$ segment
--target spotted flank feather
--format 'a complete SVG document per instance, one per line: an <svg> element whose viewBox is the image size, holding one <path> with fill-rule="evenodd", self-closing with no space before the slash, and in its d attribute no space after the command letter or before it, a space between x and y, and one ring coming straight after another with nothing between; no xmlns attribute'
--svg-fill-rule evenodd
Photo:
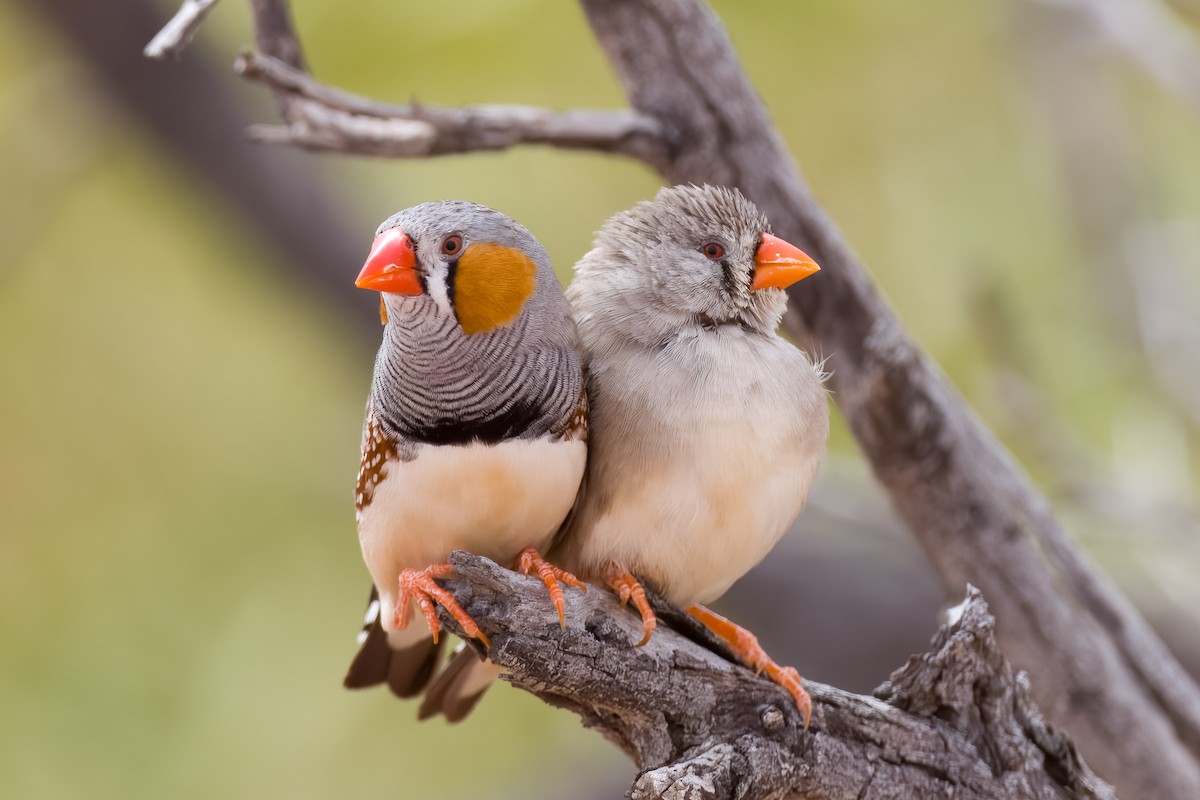
<svg viewBox="0 0 1200 800"><path fill-rule="evenodd" d="M586 388L581 391L576 405L567 419L564 427L555 433L563 440L568 441L578 441L588 442L589 409Z"/></svg>
<svg viewBox="0 0 1200 800"><path fill-rule="evenodd" d="M386 475L389 462L400 458L400 452L396 444L383 430L377 421L373 401L368 401L366 419L363 431L360 466L357 477L355 495L355 507L358 514L371 503L376 488Z"/></svg>

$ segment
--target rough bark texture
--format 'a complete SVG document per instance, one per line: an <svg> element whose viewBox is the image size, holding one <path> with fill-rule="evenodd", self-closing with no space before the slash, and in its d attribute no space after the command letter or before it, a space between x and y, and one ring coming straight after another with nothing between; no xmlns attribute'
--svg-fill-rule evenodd
<svg viewBox="0 0 1200 800"><path fill-rule="evenodd" d="M729 661L723 647L687 615L654 599L663 624L644 648L631 646L640 636L640 617L621 607L611 593L567 591L567 630L562 629L540 581L518 575L477 556L457 552L450 558L460 576L445 583L491 639L488 657L511 672L511 683L574 713L630 755L639 770L630 797L695 799L788 797L833 800L896 797L953 797L963 800L1114 798L1112 791L1087 768L1068 739L1045 721L1030 699L1025 675L1016 675L1000 653L993 634L994 622L980 593L972 588L935 636L931 652L914 657L870 698L809 682L815 710L807 732L788 695L778 686Z"/></svg>
<svg viewBox="0 0 1200 800"><path fill-rule="evenodd" d="M669 137L666 160L656 165L668 181L737 185L767 213L776 232L810 252L823 267L822 274L794 291L784 328L811 348L829 356L833 394L875 472L949 588L970 582L980 586L997 613L999 641L1015 663L1031 672L1037 696L1051 718L1071 731L1097 770L1130 797L1200 798L1200 693L1138 613L1101 577L1064 533L1047 504L907 334L845 242L809 192L739 64L721 24L709 10L693 0L583 0L590 23L614 65L634 109L658 118Z"/></svg>

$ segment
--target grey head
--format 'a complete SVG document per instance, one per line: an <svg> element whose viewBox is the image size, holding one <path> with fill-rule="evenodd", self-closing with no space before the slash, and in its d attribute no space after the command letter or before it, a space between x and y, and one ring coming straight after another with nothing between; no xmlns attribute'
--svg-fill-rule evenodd
<svg viewBox="0 0 1200 800"><path fill-rule="evenodd" d="M387 322L372 381L371 408L390 441L437 444L494 443L508 439L567 435L583 391L582 370L572 313L544 248L527 229L494 209L462 201L441 201L417 205L393 215L379 227L373 247L356 285L381 292Z"/></svg>
<svg viewBox="0 0 1200 800"><path fill-rule="evenodd" d="M803 257L795 248L769 236L769 222L756 206L734 188L688 185L663 188L652 201L645 201L610 218L596 236L593 248L579 263L568 296L574 304L581 330L595 324L651 345L686 329L732 325L754 332L772 336L786 307L786 295L775 281L758 287L755 274L762 263L762 250L766 241L778 242ZM816 266L804 255L813 272Z"/></svg>
<svg viewBox="0 0 1200 800"><path fill-rule="evenodd" d="M395 213L377 228L375 248L363 274L381 249L380 243L391 237L393 253L382 253L384 263L406 239L415 261L415 281L403 291L381 290L389 319L399 320L416 315L455 319L464 335L491 334L520 326L523 338L550 345L571 346L575 336L569 309L545 248L532 233L507 215L483 205L459 200L426 202ZM376 289L360 276L359 286Z"/></svg>

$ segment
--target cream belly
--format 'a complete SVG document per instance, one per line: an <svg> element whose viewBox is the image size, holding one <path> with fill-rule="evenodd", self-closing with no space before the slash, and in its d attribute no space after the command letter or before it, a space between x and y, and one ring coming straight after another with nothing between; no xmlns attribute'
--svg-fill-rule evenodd
<svg viewBox="0 0 1200 800"><path fill-rule="evenodd" d="M819 462L820 451L811 452L747 435L747 426L738 423L724 430L708 428L705 437L684 456L661 469L648 471L632 492L628 489L595 523L580 554L588 574L596 574L609 559L645 579L677 605L710 602L723 594L734 582L762 560L799 514Z"/></svg>
<svg viewBox="0 0 1200 800"><path fill-rule="evenodd" d="M495 445L424 446L412 461L391 460L369 503L359 514L358 528L364 559L381 597L381 621L394 647L429 635L424 625L411 625L401 634L394 630L393 619L399 574L405 568L420 569L445 561L454 549L466 550L510 567L517 554L526 547L544 548L572 507L585 465L586 447L583 441L509 440Z"/></svg>
<svg viewBox="0 0 1200 800"><path fill-rule="evenodd" d="M573 533L580 571L594 578L609 560L642 578L672 602L682 605L711 602L765 557L800 513L820 460L828 433L828 417L821 373L803 353L782 340L723 330L680 335L661 351L629 347L592 368L593 403L591 456L595 462L622 466L590 474Z"/></svg>

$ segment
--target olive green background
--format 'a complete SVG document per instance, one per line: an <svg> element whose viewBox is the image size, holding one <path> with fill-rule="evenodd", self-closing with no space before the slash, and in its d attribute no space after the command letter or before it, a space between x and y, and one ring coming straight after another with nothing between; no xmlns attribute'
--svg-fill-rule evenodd
<svg viewBox="0 0 1200 800"><path fill-rule="evenodd" d="M244 797L575 796L568 782L623 787L633 767L573 717L502 686L465 725L416 724L414 710L377 693L347 694L339 687L368 588L354 533L351 493L372 350L350 318L296 281L270 244L99 91L87 64L37 18L0 5L0 772L0 796L13 798ZM1197 603L1197 420L1156 378L1140 339L1132 283L1152 259L1123 274L1097 262L1097 236L1133 213L1170 237L1183 269L1174 301L1200 308L1200 117L1083 30L1066 36L1027 0L978 2L726 2L717 3L747 68L812 186L916 337L1060 507L1073 532L1157 620L1194 626ZM558 1L344 4L298 0L293 9L311 68L322 80L377 99L617 107L623 98L576 5ZM659 181L646 167L604 156L536 149L414 162L326 159L325 169L361 229L364 255L376 223L399 208L433 198L464 197L497 207L522 221L547 245L564 281L603 218L653 193ZM1081 193L1046 71L1048 51L1066 86L1085 85L1112 110L1111 138L1135 178L1117 186L1102 179L1112 160L1095 163L1096 185ZM214 53L227 62L252 39L245 4L228 0L215 10L185 58ZM264 122L275 118L263 92L246 85L239 94ZM852 461L855 446L839 422L832 449ZM352 282L360 263L338 265Z"/></svg>

